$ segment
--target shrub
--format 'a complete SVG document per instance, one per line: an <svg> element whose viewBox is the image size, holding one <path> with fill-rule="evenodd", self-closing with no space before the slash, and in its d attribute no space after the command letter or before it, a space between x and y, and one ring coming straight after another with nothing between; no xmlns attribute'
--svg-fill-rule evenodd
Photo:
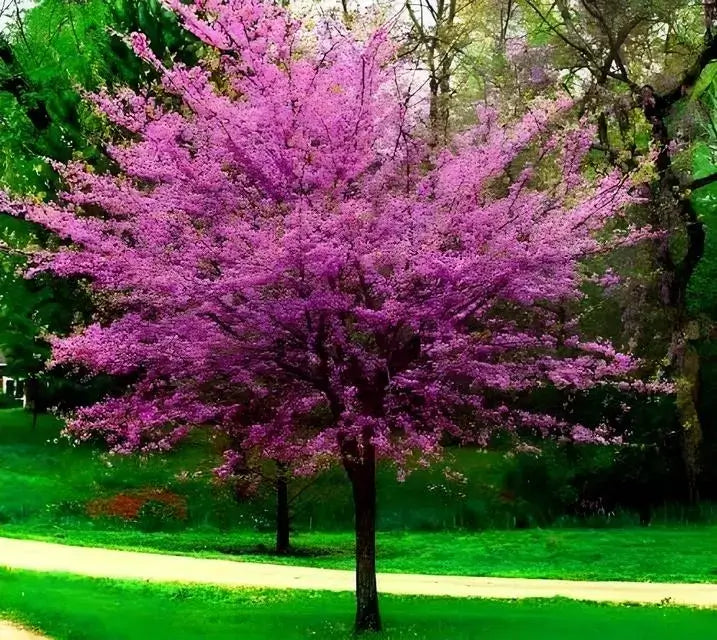
<svg viewBox="0 0 717 640"><path fill-rule="evenodd" d="M18 408L22 406L22 400L14 397L15 396L5 393L0 393L0 409Z"/></svg>
<svg viewBox="0 0 717 640"><path fill-rule="evenodd" d="M82 516L86 515L87 510L86 506L82 501L76 500L64 500L62 501L50 506L50 510L52 514L58 517L63 518Z"/></svg>
<svg viewBox="0 0 717 640"><path fill-rule="evenodd" d="M177 506L161 500L151 499L144 502L140 508L136 519L138 528L142 531L147 532L154 532L181 529L184 525L184 520L186 520L186 512L184 518L181 518Z"/></svg>
<svg viewBox="0 0 717 640"><path fill-rule="evenodd" d="M188 516L185 498L169 491L156 489L144 489L129 493L122 493L106 498L102 498L91 501L87 506L87 513L92 519L105 518L117 518L122 520L135 522L152 527L157 526L158 519L163 520L171 524L185 522Z"/></svg>

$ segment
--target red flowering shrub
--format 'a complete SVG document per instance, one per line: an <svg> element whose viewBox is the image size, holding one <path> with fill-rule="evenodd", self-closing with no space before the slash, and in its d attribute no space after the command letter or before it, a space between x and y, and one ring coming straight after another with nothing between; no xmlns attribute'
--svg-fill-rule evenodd
<svg viewBox="0 0 717 640"><path fill-rule="evenodd" d="M128 493L122 493L106 498L100 498L87 503L87 513L92 518L113 517L128 521L138 521L143 508L149 503L160 503L167 507L166 513L171 515L175 520L183 521L187 519L187 506L185 498L177 494L165 490L148 488Z"/></svg>

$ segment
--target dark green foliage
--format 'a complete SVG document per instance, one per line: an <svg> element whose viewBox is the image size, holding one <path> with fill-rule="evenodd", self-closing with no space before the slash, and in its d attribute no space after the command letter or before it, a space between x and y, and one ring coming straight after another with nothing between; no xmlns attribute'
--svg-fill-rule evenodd
<svg viewBox="0 0 717 640"><path fill-rule="evenodd" d="M704 314L711 318L717 318L717 182L700 189L693 197L695 206L706 229L706 238L704 255L691 280L688 291L690 308L695 314ZM710 145L704 143L697 146L694 153L694 178L701 178L717 172L717 166L714 162L714 152ZM717 132L714 139L717 141Z"/></svg>
<svg viewBox="0 0 717 640"><path fill-rule="evenodd" d="M185 524L178 516L176 509L162 501L152 500L148 500L141 508L137 520L137 525L138 529L145 532L172 531L178 530L183 528Z"/></svg>
<svg viewBox="0 0 717 640"><path fill-rule="evenodd" d="M0 410L4 409L8 409L17 408L21 405L21 399L18 399L14 394L12 395L5 393L0 393Z"/></svg>
<svg viewBox="0 0 717 640"><path fill-rule="evenodd" d="M62 0L43 0L11 28L7 36L0 40L0 186L18 194L28 194L40 198L52 198L61 186L50 162L76 160L107 169L108 163L101 149L107 136L106 126L82 97L81 90L94 90L104 86L111 88L126 85L137 87L151 79L146 68L116 33L128 34L139 29L148 34L156 54L167 59L172 54L188 62L195 61L197 45L178 26L174 17L163 9L157 0L89 0L81 2ZM44 338L51 333L66 333L74 324L87 320L92 305L80 283L43 277L28 282L20 274L24 266L23 257L0 252L0 346L16 375L33 377L34 402L40 409L59 404L78 404L71 392L58 398L66 389L57 373L50 376L42 374L50 351ZM49 242L47 235L34 226L0 213L0 241L18 249ZM97 388L90 396L97 399ZM75 387L89 385L86 380Z"/></svg>

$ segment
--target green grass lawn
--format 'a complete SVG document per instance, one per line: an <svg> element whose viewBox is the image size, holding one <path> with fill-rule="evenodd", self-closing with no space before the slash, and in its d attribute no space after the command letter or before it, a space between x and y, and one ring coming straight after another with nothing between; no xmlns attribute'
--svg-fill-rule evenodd
<svg viewBox="0 0 717 640"><path fill-rule="evenodd" d="M339 640L352 637L353 598L350 593L252 590L228 590L89 579L70 576L0 571L0 615L32 626L60 640L224 640L231 638L262 640L277 638L284 640ZM674 640L678 638L713 638L717 632L717 611L664 607L658 608L600 605L558 600L499 601L383 596L382 603L385 632L371 637L385 639L480 640L605 640Z"/></svg>

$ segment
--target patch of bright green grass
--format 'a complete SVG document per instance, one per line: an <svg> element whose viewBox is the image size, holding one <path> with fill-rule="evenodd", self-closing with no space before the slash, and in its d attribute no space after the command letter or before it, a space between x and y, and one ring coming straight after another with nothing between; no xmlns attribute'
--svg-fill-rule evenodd
<svg viewBox="0 0 717 640"><path fill-rule="evenodd" d="M211 510L214 488L205 480L215 462L215 457L209 447L188 445L177 455L153 458L108 456L101 448L90 446L74 446L66 439L60 436L62 422L48 415L40 415L37 428L31 429L31 415L21 409L0 411L0 522L6 522L63 526L71 521L87 520L86 503L91 500L125 491L150 487L175 489L199 504L207 504Z"/></svg>
<svg viewBox="0 0 717 640"><path fill-rule="evenodd" d="M90 579L69 576L0 571L0 614L32 626L59 640L224 640L231 638L258 640L277 638L284 640L339 640L352 637L353 597L348 593L253 590L229 590ZM717 632L717 611L674 608L622 607L557 600L499 601L383 596L382 603L385 633L369 636L381 640L475 640L605 640L674 640L678 638L713 638Z"/></svg>

